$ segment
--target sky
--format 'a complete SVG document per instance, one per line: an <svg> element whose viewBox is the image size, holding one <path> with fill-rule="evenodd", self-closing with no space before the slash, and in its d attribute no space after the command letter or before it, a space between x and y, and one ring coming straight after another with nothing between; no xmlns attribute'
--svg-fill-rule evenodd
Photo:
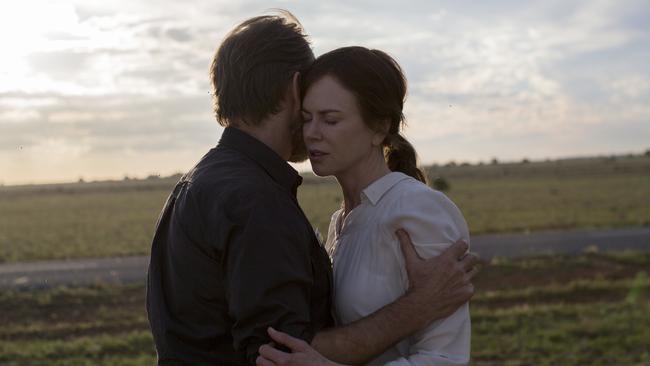
<svg viewBox="0 0 650 366"><path fill-rule="evenodd" d="M189 170L201 156L217 143L223 130L213 118L208 71L213 55L226 33L242 20L281 7L295 13L309 35L316 56L340 46L359 45L388 51L403 67L410 86L404 111L408 125L404 132L418 152L422 164L462 162L535 160L642 152L650 148L650 1L511 1L305 1L39 0L1 1L0 10L0 184L21 184L166 175ZM300 170L309 170L308 162L295 167Z"/></svg>

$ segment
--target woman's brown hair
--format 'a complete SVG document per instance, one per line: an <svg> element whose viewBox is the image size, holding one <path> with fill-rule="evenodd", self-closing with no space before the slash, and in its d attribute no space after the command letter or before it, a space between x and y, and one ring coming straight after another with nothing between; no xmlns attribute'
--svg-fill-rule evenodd
<svg viewBox="0 0 650 366"><path fill-rule="evenodd" d="M405 123L403 107L407 89L406 81L401 68L395 60L387 54L378 50L354 46L340 48L319 56L303 77L301 88L303 95L311 85L326 75L332 76L345 88L355 95L364 121L372 130L386 132L387 136L384 141L384 155L390 170L404 173L426 183L425 176L417 166L417 159L415 149L400 133L400 129Z"/></svg>

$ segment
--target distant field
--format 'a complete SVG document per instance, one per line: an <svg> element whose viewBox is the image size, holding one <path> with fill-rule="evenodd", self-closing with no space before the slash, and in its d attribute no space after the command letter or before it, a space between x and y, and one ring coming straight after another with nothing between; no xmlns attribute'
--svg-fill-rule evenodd
<svg viewBox="0 0 650 366"><path fill-rule="evenodd" d="M650 157L644 156L617 157L567 160L547 162L431 167L427 169L430 178L443 177L452 187L447 193L464 213L473 235L491 232L533 231L549 229L602 228L650 225ZM166 198L178 177L148 180L11 187L0 187L0 262L10 262L46 259L117 256L147 254L156 220ZM341 196L335 181L308 176L299 192L299 199L311 222L326 234L331 213L340 206Z"/></svg>
<svg viewBox="0 0 650 366"><path fill-rule="evenodd" d="M615 365L638 366L650 364L650 282L647 271L650 266L650 253L619 253L615 254L586 254L574 257L539 257L516 260L496 260L484 264L476 283L477 293L471 304L472 324L472 366L507 365ZM89 287L28 291L1 291L0 299L0 364L8 366L117 365L153 365L155 354L144 308L144 289L142 285L122 286L97 285Z"/></svg>

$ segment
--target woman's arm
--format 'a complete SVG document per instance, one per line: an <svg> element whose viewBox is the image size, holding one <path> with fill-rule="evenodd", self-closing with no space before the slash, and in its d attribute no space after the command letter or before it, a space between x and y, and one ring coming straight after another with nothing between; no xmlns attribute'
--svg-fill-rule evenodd
<svg viewBox="0 0 650 366"><path fill-rule="evenodd" d="M433 299L435 305L430 301L419 302L412 309L436 308L439 316L434 319L444 318L455 311L458 307L458 303L462 304L468 300L471 294L459 295L458 287L465 283L471 285L471 279L478 272L474 266L478 259L475 255L471 254L459 259L460 255L465 252L467 245L463 242L457 242L447 249L438 257L426 260L419 257L406 232L399 230L398 235L405 261L409 278L416 280L409 283L409 291L430 286L428 279L434 278L441 286L437 293L443 298ZM275 349L270 345L262 345L259 350L260 355L257 359L257 366L263 366L275 365L282 366L298 366L303 365L330 366L342 364L329 361L311 346L302 340L290 336L284 333L272 330L268 332L276 344L284 345L290 349L292 353L286 353ZM346 353L348 359L353 360L358 359L368 352L347 345L336 350L340 353ZM374 343L385 335L369 332L362 332L369 338L373 338ZM345 331L349 326L343 327L325 331L331 334L335 335L337 331ZM344 361L349 364L366 364L368 360L362 361ZM417 313L405 312L406 317L414 318ZM391 345L405 337L394 339ZM430 268L437 268L438 272L432 272ZM451 273L463 273L457 277ZM386 349L386 347L376 354L375 357ZM394 331L390 337L395 338Z"/></svg>
<svg viewBox="0 0 650 366"><path fill-rule="evenodd" d="M431 258L439 255L454 242L460 239L469 243L469 232L465 221L459 209L442 193L430 190L426 185L407 191L401 198L389 225L388 230L398 227L404 227L409 232L415 248L419 255L424 258ZM469 362L470 350L471 326L468 303L467 302L451 315L433 322L429 326L409 337L409 346L407 354L386 364L392 366L412 366L437 365L452 366L465 365ZM409 282L404 275L402 292L409 288ZM399 262L402 262L401 253L396 247L394 251Z"/></svg>

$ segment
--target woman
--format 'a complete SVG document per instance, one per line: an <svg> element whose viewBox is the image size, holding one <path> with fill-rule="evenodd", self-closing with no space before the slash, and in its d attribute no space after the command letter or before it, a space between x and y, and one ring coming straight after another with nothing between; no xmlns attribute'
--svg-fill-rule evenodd
<svg viewBox="0 0 650 366"><path fill-rule="evenodd" d="M326 246L332 258L334 269L334 312L338 324L347 324L368 315L404 294L409 286L403 258L395 232L399 228L406 229L422 258L436 256L450 244L460 239L469 242L468 228L459 210L446 196L427 187L423 173L416 167L416 155L412 145L399 133L404 121L402 110L406 92L406 82L398 63L385 53L360 47L347 47L332 51L319 57L303 78L303 135L314 173L320 176L336 176L344 196L343 207L332 215ZM469 362L470 324L468 305L466 304L447 318L437 321L391 348L370 363L370 365L462 365ZM269 331L273 339L303 354L303 364L335 364L319 355L305 343L292 339L287 334ZM261 352L262 358L258 364L276 360L278 352Z"/></svg>

